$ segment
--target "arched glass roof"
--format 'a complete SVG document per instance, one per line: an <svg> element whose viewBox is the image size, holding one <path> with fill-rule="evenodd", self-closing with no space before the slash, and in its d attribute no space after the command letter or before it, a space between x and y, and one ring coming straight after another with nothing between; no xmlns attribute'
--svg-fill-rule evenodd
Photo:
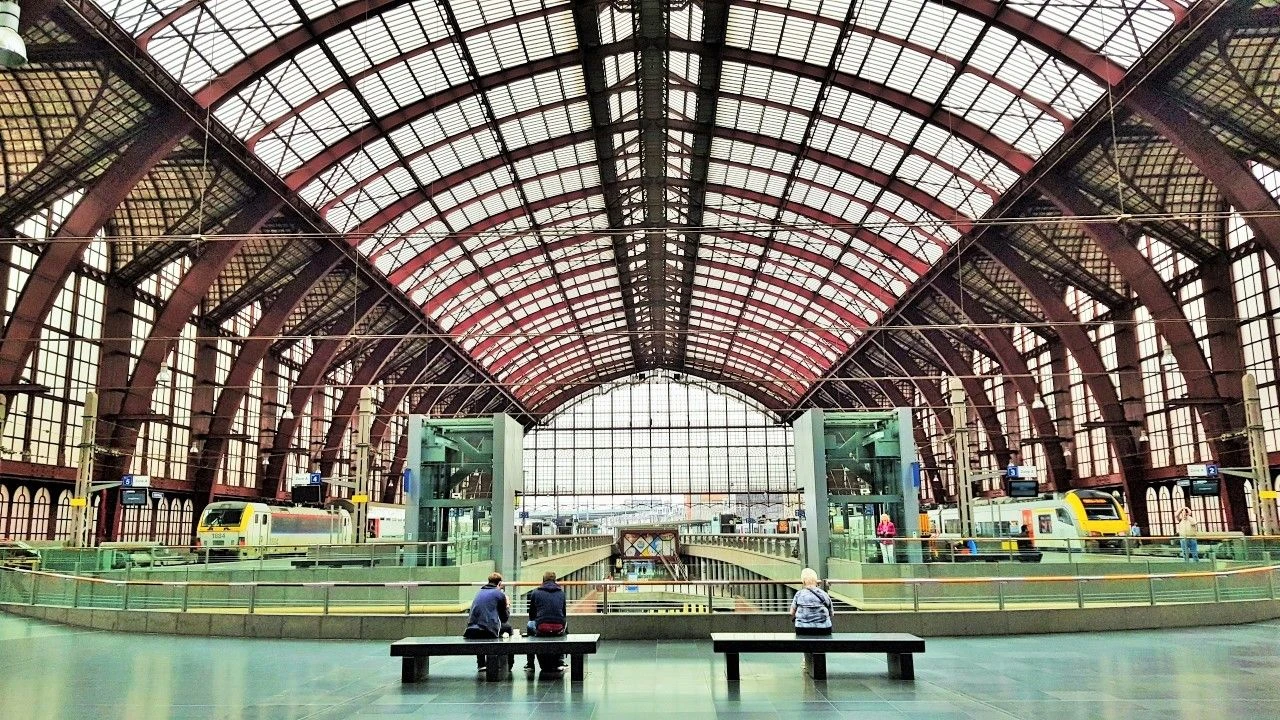
<svg viewBox="0 0 1280 720"><path fill-rule="evenodd" d="M555 407L582 386L650 367L680 367L747 388L773 408L793 402L1031 167L1185 12L1176 0L988 2L984 0L616 0L604 3L555 0L292 0L288 2L100 0L101 6L191 93L487 369L532 409Z"/></svg>

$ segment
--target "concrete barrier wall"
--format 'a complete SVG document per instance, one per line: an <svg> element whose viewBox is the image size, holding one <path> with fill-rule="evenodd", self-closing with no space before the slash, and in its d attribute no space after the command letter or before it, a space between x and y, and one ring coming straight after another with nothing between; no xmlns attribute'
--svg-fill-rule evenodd
<svg viewBox="0 0 1280 720"><path fill-rule="evenodd" d="M1270 599L1219 603L1189 603L1173 605L1075 609L942 612L861 612L836 615L837 632L907 632L924 637L1032 634L1189 627L1240 624L1280 618L1280 601ZM277 638L393 640L414 635L460 635L465 627L464 614L417 616L312 616L128 610L90 610L0 603L0 609L18 615L102 630L184 635ZM783 613L714 613L699 615L620 614L571 616L570 629L575 632L598 632L606 639L706 639L711 632L785 632L791 629L791 619Z"/></svg>
<svg viewBox="0 0 1280 720"><path fill-rule="evenodd" d="M763 579L798 584L802 567L797 560L791 560L773 555L714 545L705 545L687 544L682 546L682 555L711 559L739 566L761 575Z"/></svg>
<svg viewBox="0 0 1280 720"><path fill-rule="evenodd" d="M549 570L556 572L558 577L566 577L581 569L609 559L613 553L612 545L602 545L574 552L542 558L523 560L517 575L521 582L541 582L542 574Z"/></svg>

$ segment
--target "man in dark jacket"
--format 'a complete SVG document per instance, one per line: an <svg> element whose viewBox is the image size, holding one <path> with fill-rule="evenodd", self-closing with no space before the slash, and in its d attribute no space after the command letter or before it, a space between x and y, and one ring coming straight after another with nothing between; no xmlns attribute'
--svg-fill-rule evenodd
<svg viewBox="0 0 1280 720"><path fill-rule="evenodd" d="M510 615L509 600L502 588L502 575L497 572L489 574L487 584L480 589L473 600L468 617L468 624L464 632L464 638L475 639L497 639L504 633L509 635L512 631L507 623ZM485 670L485 656L481 655L476 658L479 670ZM510 664L514 665L514 655L510 659Z"/></svg>
<svg viewBox="0 0 1280 720"><path fill-rule="evenodd" d="M531 636L551 636L564 635L567 630L566 598L562 588L556 584L556 572L548 571L544 573L542 585L532 591L528 596L529 618L527 626L527 634ZM562 661L562 654L539 654L539 664L544 671L559 669ZM534 669L534 655L528 655L525 670Z"/></svg>

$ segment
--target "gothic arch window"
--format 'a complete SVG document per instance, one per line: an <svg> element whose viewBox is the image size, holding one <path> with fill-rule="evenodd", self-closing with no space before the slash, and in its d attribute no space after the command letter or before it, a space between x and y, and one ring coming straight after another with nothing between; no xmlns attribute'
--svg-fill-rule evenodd
<svg viewBox="0 0 1280 720"><path fill-rule="evenodd" d="M25 486L18 486L12 497L10 517L10 536L15 539L28 539L30 531L31 503L29 489Z"/></svg>
<svg viewBox="0 0 1280 720"><path fill-rule="evenodd" d="M8 533L10 513L9 492L7 487L0 485L0 538L8 537Z"/></svg>
<svg viewBox="0 0 1280 720"><path fill-rule="evenodd" d="M50 535L50 525L52 506L50 495L47 488L39 488L36 492L33 499L31 518L28 536L33 539L47 539Z"/></svg>

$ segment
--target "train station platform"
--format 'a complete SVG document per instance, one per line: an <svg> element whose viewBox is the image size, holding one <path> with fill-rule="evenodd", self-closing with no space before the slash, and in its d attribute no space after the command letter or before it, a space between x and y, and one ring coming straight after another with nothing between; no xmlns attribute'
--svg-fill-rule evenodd
<svg viewBox="0 0 1280 720"><path fill-rule="evenodd" d="M1280 666L1280 621L1216 628L980 638L930 638L927 653L917 659L914 684L888 679L880 656L832 656L827 682L815 682L803 675L797 656L754 656L742 663L743 683L733 691L725 684L723 659L712 654L709 641L604 641L582 684L515 675L514 679L490 684L477 677L471 657L436 659L428 683L401 685L398 665L385 642L243 639L127 634L82 629L0 614L0 717L4 720L50 720L68 718L260 718L264 720L319 720L372 716L382 718L493 718L645 720L660 718L857 718L861 720L1185 720L1280 717ZM661 707L654 704L655 686L661 686Z"/></svg>

